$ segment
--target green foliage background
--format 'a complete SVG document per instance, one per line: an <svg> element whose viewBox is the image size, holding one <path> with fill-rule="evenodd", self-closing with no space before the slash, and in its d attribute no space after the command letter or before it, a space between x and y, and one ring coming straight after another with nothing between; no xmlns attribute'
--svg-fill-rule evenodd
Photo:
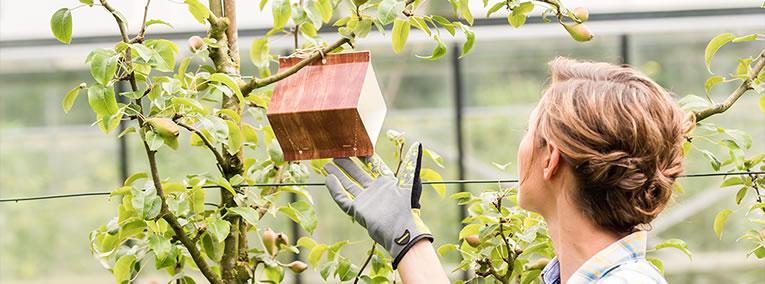
<svg viewBox="0 0 765 284"><path fill-rule="evenodd" d="M0 196L6 197L112 189L103 186L119 184L116 161L102 159L116 154L116 140L91 127L92 115L84 100L78 101L70 114L64 116L60 109L61 90L68 89L90 74L86 71L64 73L0 74L0 165ZM506 40L478 41L471 55L463 59L468 109L466 123L468 156L483 163L515 161L515 151L528 115L545 83L547 61L558 55L617 62L619 37L605 35L590 43L575 43L567 38L543 38L536 41ZM0 281L26 282L52 280L99 283L111 278L88 253L86 233L113 216L115 206L99 198L25 203L0 206L0 226L6 230L0 239ZM388 46L362 46L373 51L376 72L391 109L385 127L402 130L410 137L424 140L427 145L445 155L447 168L442 172L445 178L454 177L453 156L454 148L450 64L447 60L431 62L418 59L410 54L424 54L432 48L428 45L408 47L404 56L393 54ZM702 82L708 77L702 61L705 44L717 31L711 33L638 35L632 37L633 64L679 95L704 93ZM742 251L747 247L730 236L718 242L710 226L717 211L733 203L733 192L717 206L691 216L688 220L662 233L663 238L684 238L694 252L732 250ZM315 238L328 244L345 239L364 240L367 235L357 226L348 221L323 192L322 187L308 189L314 192L320 225ZM753 136L752 154L765 151L765 129L765 116L757 109L756 96L746 96L723 118L709 119L723 126L745 130ZM456 207L453 201L439 198L431 190L424 194L424 218L437 237L437 246L447 241L454 242L458 233ZM214 171L204 150L183 145L180 150L187 154L183 160L159 157L163 176L179 178L190 171ZM701 278L746 282L762 279L764 271L754 268L739 271L669 274L671 283L692 283ZM737 56L756 53L763 46L759 44L729 46L718 55L715 66L717 70L734 70ZM718 183L719 178L681 180L687 193L680 196L678 202ZM129 148L131 172L145 169L145 159L139 147ZM697 153L689 157L688 172L711 171L707 161ZM368 247L365 242L346 250L348 257L360 264ZM731 218L728 229L739 232L749 225L740 218ZM382 137L378 144L380 153L393 153L391 146ZM720 101L733 87L722 86L714 91ZM444 258L447 270L457 265L457 258ZM276 230L287 231L287 222L269 224ZM480 178L468 168L468 177ZM470 187L475 193L486 187ZM541 41L547 43L544 48L538 48Z"/></svg>

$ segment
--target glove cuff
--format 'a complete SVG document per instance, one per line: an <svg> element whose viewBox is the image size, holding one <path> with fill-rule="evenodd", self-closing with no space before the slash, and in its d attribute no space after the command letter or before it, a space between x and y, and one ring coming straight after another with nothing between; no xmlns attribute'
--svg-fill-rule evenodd
<svg viewBox="0 0 765 284"><path fill-rule="evenodd" d="M396 250L397 248L401 248L400 249L397 254L395 254L394 260L391 267L395 270L400 262L411 247L416 243L421 240L426 239L433 243L434 237L429 233L425 233L416 236L410 239L408 243L406 243L401 247L397 246L392 249ZM393 252L390 254L394 255Z"/></svg>

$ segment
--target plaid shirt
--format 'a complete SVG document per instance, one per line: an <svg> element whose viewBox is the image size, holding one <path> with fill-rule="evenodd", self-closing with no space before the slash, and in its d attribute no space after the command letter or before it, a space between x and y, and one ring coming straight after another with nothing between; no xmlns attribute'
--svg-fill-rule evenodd
<svg viewBox="0 0 765 284"><path fill-rule="evenodd" d="M600 251L588 260L578 269L574 273L565 284L595 283L658 283L663 284L667 283L659 271L645 259L647 233L643 231L638 231L623 238ZM541 271L544 284L561 284L560 273L560 263L556 257Z"/></svg>

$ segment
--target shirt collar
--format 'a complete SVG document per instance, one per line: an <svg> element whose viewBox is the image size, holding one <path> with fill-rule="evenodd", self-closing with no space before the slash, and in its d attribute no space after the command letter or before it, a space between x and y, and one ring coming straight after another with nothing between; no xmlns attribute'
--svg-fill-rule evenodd
<svg viewBox="0 0 765 284"><path fill-rule="evenodd" d="M647 232L643 231L638 231L627 236L613 243L590 258L578 269L574 273L567 283L589 283L601 278L609 271L623 263L638 259L645 259L646 249ZM556 256L543 270L542 273L543 279L545 284L560 284L560 265Z"/></svg>

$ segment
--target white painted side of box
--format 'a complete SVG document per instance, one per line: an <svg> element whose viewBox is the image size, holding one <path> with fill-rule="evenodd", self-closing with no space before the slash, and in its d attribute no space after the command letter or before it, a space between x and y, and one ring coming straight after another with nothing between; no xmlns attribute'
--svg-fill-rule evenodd
<svg viewBox="0 0 765 284"><path fill-rule="evenodd" d="M387 107L383 97L371 63L369 62L364 82L359 96L358 107L358 111L369 138L374 146L376 142L381 130L387 110Z"/></svg>

